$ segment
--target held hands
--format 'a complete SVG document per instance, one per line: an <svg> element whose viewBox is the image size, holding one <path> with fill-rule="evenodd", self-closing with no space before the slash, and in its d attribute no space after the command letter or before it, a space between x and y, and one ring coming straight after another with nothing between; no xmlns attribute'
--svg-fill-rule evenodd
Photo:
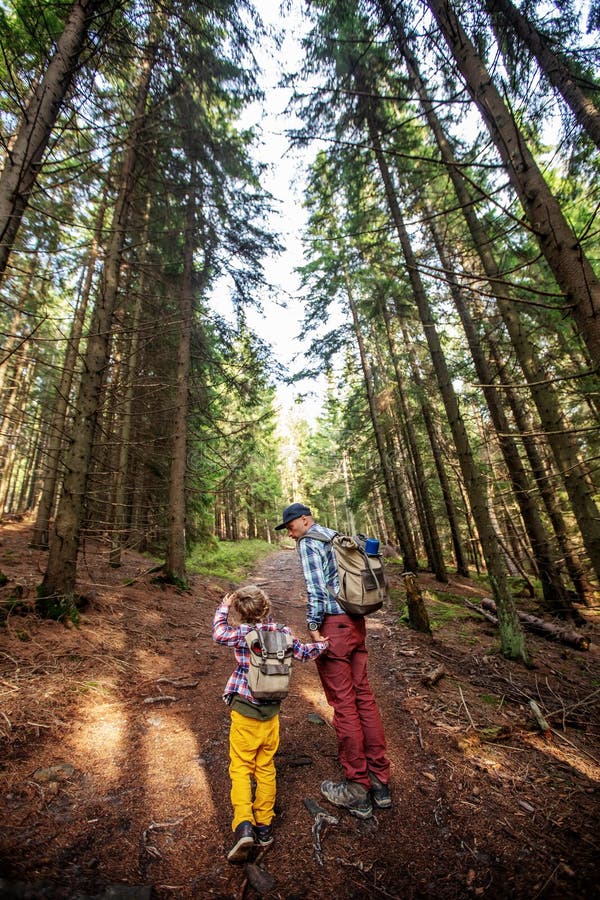
<svg viewBox="0 0 600 900"><path fill-rule="evenodd" d="M328 645L329 643L329 638L318 631L310 631L311 641L324 643Z"/></svg>

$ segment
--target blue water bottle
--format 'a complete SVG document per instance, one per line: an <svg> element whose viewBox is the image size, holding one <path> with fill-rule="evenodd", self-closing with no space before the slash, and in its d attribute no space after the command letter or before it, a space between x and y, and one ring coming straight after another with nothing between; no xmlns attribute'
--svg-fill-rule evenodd
<svg viewBox="0 0 600 900"><path fill-rule="evenodd" d="M372 538L368 538L365 543L365 551L367 555L372 556L377 556L379 551L379 540Z"/></svg>

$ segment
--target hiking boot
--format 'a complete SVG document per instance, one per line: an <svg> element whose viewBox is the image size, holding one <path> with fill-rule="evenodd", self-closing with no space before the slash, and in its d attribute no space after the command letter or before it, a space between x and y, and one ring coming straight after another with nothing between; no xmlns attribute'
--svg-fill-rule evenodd
<svg viewBox="0 0 600 900"><path fill-rule="evenodd" d="M255 827L255 831L258 841L259 846L264 848L270 845L273 841L273 828L272 824L264 825L257 824Z"/></svg>
<svg viewBox="0 0 600 900"><path fill-rule="evenodd" d="M364 786L358 783L346 780L340 783L336 783L331 781L324 781L321 785L321 792L325 798L334 805L347 808L350 813L355 816L362 819L366 819L372 817L372 806L368 791Z"/></svg>
<svg viewBox="0 0 600 900"><path fill-rule="evenodd" d="M244 821L239 823L234 832L234 844L227 854L227 859L230 863L239 864L246 862L255 844L255 834L254 827L250 821Z"/></svg>
<svg viewBox="0 0 600 900"><path fill-rule="evenodd" d="M369 778L371 782L371 797L375 806L379 808L389 808L392 804L391 792L389 786L381 781L375 774L369 771Z"/></svg>

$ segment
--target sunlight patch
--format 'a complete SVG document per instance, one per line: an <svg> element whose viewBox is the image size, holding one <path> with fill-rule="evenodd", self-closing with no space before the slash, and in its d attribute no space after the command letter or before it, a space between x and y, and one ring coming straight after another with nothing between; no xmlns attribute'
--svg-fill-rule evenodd
<svg viewBox="0 0 600 900"><path fill-rule="evenodd" d="M98 697L92 694L80 704L81 720L77 730L72 739L73 746L86 761L86 768L102 767L102 779L108 782L117 781L121 775L123 743L126 726L126 720L121 706L111 702L99 701Z"/></svg>
<svg viewBox="0 0 600 900"><path fill-rule="evenodd" d="M536 735L524 736L524 742L535 748L545 755L551 757L562 764L572 767L575 771L589 779L591 782L600 783L600 765L582 750L574 746L564 746L548 741Z"/></svg>
<svg viewBox="0 0 600 900"><path fill-rule="evenodd" d="M171 716L158 711L149 716L144 748L147 770L146 794L151 816L156 820L167 818L201 805L204 817L214 815L219 799L212 796L210 783L199 761L198 743L194 733Z"/></svg>
<svg viewBox="0 0 600 900"><path fill-rule="evenodd" d="M323 692L320 683L317 687L313 688L304 685L300 690L300 692L305 701L312 705L318 711L318 715L324 719L328 725L332 725L332 718L333 714L331 708L323 696ZM285 709L283 706L281 715L285 719Z"/></svg>

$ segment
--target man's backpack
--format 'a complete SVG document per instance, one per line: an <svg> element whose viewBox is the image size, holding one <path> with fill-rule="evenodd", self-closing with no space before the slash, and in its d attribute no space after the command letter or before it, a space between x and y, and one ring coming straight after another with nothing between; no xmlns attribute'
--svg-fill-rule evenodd
<svg viewBox="0 0 600 900"><path fill-rule="evenodd" d="M248 685L254 698L260 700L278 700L283 699L287 696L290 686L293 640L291 635L279 630L273 631L255 628L246 635L250 658L248 670Z"/></svg>
<svg viewBox="0 0 600 900"><path fill-rule="evenodd" d="M303 537L316 539L331 544L338 571L340 587L336 600L348 614L364 616L379 610L389 595L389 590L382 559L380 555L367 554L365 548L367 538L361 534L352 536L336 533L330 538L318 533L308 533Z"/></svg>

